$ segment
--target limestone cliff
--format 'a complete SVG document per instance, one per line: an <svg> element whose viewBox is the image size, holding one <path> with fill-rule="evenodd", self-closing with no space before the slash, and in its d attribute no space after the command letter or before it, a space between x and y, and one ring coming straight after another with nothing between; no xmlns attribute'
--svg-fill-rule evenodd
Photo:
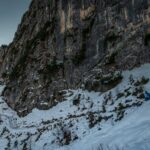
<svg viewBox="0 0 150 150"><path fill-rule="evenodd" d="M150 0L66 0L33 0L28 11L24 15L16 33L13 41L7 48L6 52L0 60L0 72L1 76L5 81L7 85L3 93L9 105L21 115L25 115L35 107L42 109L46 109L56 104L63 99L63 92L58 92L65 89L72 88L77 88L84 84L85 88L104 91L111 88L117 84L121 78L119 71L126 69L130 69L146 62L150 62L150 41ZM109 84L104 83L109 78ZM116 78L112 75L117 75ZM0 53L4 52L2 49Z"/></svg>

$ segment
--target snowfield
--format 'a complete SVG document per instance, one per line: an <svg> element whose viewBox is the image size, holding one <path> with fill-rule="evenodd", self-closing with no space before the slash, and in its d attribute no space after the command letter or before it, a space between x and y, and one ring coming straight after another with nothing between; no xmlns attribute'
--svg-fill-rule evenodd
<svg viewBox="0 0 150 150"><path fill-rule="evenodd" d="M145 64L140 67L130 71L123 72L123 80L119 85L109 91L104 93L82 90L83 89L73 90L67 90L64 96L66 100L60 103L51 109L42 111L35 108L30 114L25 117L21 118L6 104L3 97L0 97L0 150L8 149L9 150L150 150L150 101L144 101L144 91L150 91L150 83L148 79L150 78L150 64ZM0 85L0 92L2 92L4 86Z"/></svg>

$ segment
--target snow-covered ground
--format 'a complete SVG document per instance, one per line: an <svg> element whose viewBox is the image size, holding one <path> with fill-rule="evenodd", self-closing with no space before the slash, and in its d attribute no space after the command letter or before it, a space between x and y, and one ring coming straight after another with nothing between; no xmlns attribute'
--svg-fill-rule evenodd
<svg viewBox="0 0 150 150"><path fill-rule="evenodd" d="M18 117L16 113L6 104L2 97L0 97L0 150L8 149L13 150L84 150L150 150L150 101L144 101L144 92L145 90L150 92L150 82L146 79L150 79L150 64L145 64L139 68L135 68L134 70L123 72L123 79L121 83L113 89L104 93L85 91L81 89L77 90L68 90L65 96L65 100L49 110L42 111L35 109L27 116L23 118ZM0 91L2 91L4 87L0 85Z"/></svg>

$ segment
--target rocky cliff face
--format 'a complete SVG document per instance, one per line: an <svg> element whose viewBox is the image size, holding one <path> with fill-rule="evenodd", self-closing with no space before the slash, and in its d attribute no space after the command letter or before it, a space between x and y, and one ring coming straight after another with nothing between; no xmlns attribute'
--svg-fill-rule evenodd
<svg viewBox="0 0 150 150"><path fill-rule="evenodd" d="M1 59L0 55L0 69L1 77L5 79L7 85L3 93L9 105L21 115L25 115L35 107L42 109L47 109L63 99L63 92L58 92L65 89L72 88L79 88L84 82L85 88L104 91L108 90L117 84L121 79L120 71L126 69L130 69L136 66L150 61L150 0L144 0L77 0L33 0L28 11L24 15L16 33L13 41L7 48L7 52Z"/></svg>
<svg viewBox="0 0 150 150"><path fill-rule="evenodd" d="M2 45L0 48L0 69L2 67L3 63L3 62L8 51L8 49L7 45ZM1 75L4 79L5 77L5 73L3 71L3 74ZM2 81L2 78L1 79Z"/></svg>

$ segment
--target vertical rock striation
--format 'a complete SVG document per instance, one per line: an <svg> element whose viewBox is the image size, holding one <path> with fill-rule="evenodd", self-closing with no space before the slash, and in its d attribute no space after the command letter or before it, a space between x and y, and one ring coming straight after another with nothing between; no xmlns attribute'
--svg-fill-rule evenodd
<svg viewBox="0 0 150 150"><path fill-rule="evenodd" d="M146 62L150 62L150 6L150 0L64 0L33 0L28 11L24 15L15 35L13 42L9 45L5 51L1 50L0 53L6 53L0 56L0 71L1 77L5 79L7 86L3 93L9 105L21 115L25 115L35 107L42 109L46 109L56 104L57 102L62 100L62 92L58 92L68 88L78 88L83 82L89 90L94 81L96 80L95 90L105 90L109 89L105 85L101 88L104 76L110 74L114 73L119 70L130 69ZM113 83L109 88L111 88L116 85Z"/></svg>

